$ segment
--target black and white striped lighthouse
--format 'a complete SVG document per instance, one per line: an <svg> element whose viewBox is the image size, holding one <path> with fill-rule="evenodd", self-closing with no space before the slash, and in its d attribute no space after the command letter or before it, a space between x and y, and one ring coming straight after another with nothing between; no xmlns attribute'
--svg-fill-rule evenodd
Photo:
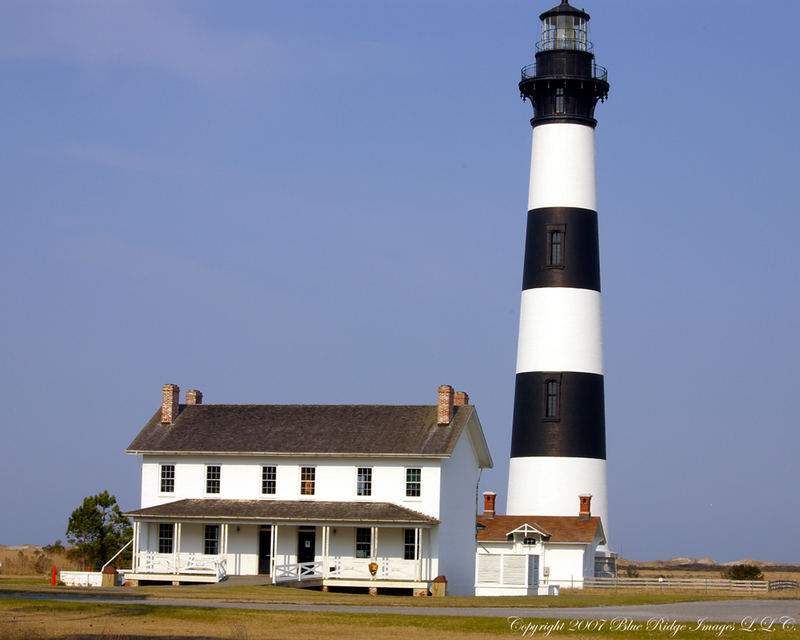
<svg viewBox="0 0 800 640"><path fill-rule="evenodd" d="M507 509L509 515L577 516L580 495L591 495L591 513L600 516L608 532L604 395L599 258L594 139L594 105L606 98L609 88L606 69L596 66L588 28L590 15L564 2L541 15L542 39L537 44L534 64L522 68L521 95L533 105L533 139L517 362Z"/></svg>

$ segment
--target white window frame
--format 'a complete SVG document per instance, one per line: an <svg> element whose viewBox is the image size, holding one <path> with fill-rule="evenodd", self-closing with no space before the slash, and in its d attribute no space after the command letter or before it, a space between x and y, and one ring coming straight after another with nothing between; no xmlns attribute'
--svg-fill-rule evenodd
<svg viewBox="0 0 800 640"><path fill-rule="evenodd" d="M261 495L276 495L277 491L277 465L261 465ZM267 469L272 469L272 478L268 479L265 477ZM265 491L267 481L272 483L272 491Z"/></svg>
<svg viewBox="0 0 800 640"><path fill-rule="evenodd" d="M406 467L404 470L404 494L406 499L416 500L422 498L422 467L413 466L415 467ZM413 481L409 481L409 471L419 471L419 480ZM409 487L413 484L418 484L418 491L417 495L409 494Z"/></svg>
<svg viewBox="0 0 800 640"><path fill-rule="evenodd" d="M371 467L356 467L356 497L372 497L373 473L374 468L370 466ZM368 479L363 481L366 490L365 494L360 492L362 482L360 481L361 474L361 470L367 470Z"/></svg>
<svg viewBox="0 0 800 640"><path fill-rule="evenodd" d="M175 469L176 465L174 464L159 464L159 494L175 494L175 475L176 477ZM164 490L164 481L171 481L172 489L170 490ZM167 477L165 479L165 471L171 467L171 478Z"/></svg>
<svg viewBox="0 0 800 640"><path fill-rule="evenodd" d="M316 496L316 466L308 465L300 466L299 473L300 480L299 485L299 492L301 497L308 496ZM304 470L311 470L311 480L304 480L303 476ZM311 491L309 492L304 491L304 483L309 482Z"/></svg>
<svg viewBox="0 0 800 640"><path fill-rule="evenodd" d="M211 464L205 466L205 495L221 495L221 474L222 465L218 464ZM218 477L214 479L209 477L209 473L212 468L218 469ZM215 481L216 481L217 485L217 491L209 491L209 483Z"/></svg>

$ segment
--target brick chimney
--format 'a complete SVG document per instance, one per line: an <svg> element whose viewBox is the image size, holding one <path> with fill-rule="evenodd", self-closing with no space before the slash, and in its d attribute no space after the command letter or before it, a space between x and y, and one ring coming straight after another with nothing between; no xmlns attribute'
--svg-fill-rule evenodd
<svg viewBox="0 0 800 640"><path fill-rule="evenodd" d="M580 503L579 514L579 518L586 519L591 517L591 512L590 505L592 496L589 494L583 494L579 496Z"/></svg>
<svg viewBox="0 0 800 640"><path fill-rule="evenodd" d="M495 507L496 493L494 492L488 491L483 493L484 501L483 516L484 518L493 519L495 515Z"/></svg>
<svg viewBox="0 0 800 640"><path fill-rule="evenodd" d="M454 405L469 405L469 397L467 393L468 392L460 391L455 393L454 398Z"/></svg>
<svg viewBox="0 0 800 640"><path fill-rule="evenodd" d="M191 389L186 391L186 405L202 405L203 396L202 392L194 389Z"/></svg>
<svg viewBox="0 0 800 640"><path fill-rule="evenodd" d="M166 424L173 423L178 414L179 408L179 389L178 385L172 384L165 384L162 388L161 424Z"/></svg>
<svg viewBox="0 0 800 640"><path fill-rule="evenodd" d="M438 389L438 417L437 421L439 425L449 425L453 417L454 395L453 387L449 385L441 385Z"/></svg>

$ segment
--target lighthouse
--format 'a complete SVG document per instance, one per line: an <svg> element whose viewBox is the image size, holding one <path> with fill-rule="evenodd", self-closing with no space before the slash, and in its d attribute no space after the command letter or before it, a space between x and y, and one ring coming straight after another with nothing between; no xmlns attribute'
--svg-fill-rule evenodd
<svg viewBox="0 0 800 640"><path fill-rule="evenodd" d="M589 15L565 1L541 15L541 40L536 44L535 62L523 68L519 87L522 97L533 106L531 165L507 502L508 515L574 516L590 504L591 515L598 515L608 536L604 392L598 228L595 164L595 105L606 98L609 88L606 70L596 64L589 32Z"/></svg>

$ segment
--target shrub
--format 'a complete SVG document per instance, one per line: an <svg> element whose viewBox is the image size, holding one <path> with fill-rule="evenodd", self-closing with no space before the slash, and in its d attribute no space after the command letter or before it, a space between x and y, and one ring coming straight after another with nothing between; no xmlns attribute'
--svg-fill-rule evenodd
<svg viewBox="0 0 800 640"><path fill-rule="evenodd" d="M749 564L734 564L722 571L722 576L727 579L734 580L763 580L764 577L760 569L757 565Z"/></svg>

